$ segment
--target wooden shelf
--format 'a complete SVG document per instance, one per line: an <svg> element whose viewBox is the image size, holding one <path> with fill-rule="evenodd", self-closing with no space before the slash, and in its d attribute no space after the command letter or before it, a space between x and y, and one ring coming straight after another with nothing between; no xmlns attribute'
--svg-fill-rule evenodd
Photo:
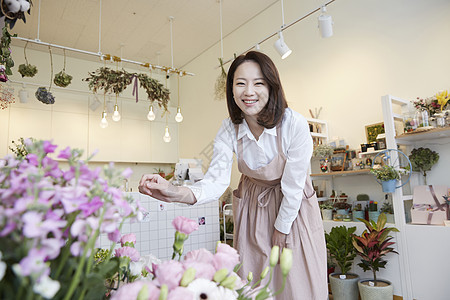
<svg viewBox="0 0 450 300"><path fill-rule="evenodd" d="M448 125L447 127L441 128L437 128L426 131L421 132L417 132L405 133L395 137L398 143L411 142L426 140L444 138L450 137L450 128Z"/></svg>
<svg viewBox="0 0 450 300"><path fill-rule="evenodd" d="M322 173L310 174L311 177L330 177L339 176L356 175L360 175L369 174L370 170L371 169L359 169L361 170L342 171L338 171L326 173Z"/></svg>

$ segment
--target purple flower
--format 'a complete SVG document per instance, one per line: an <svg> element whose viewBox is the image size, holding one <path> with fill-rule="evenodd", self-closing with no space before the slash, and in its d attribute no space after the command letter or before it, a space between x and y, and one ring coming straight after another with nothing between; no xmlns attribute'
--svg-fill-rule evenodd
<svg viewBox="0 0 450 300"><path fill-rule="evenodd" d="M68 159L70 158L72 153L71 152L71 151L70 147L66 147L65 149L61 150L58 156L56 157L64 159Z"/></svg>
<svg viewBox="0 0 450 300"><path fill-rule="evenodd" d="M120 231L117 229L112 232L108 233L108 239L113 242L116 243L120 240Z"/></svg>
<svg viewBox="0 0 450 300"><path fill-rule="evenodd" d="M45 250L32 248L28 253L28 255L23 258L20 262L21 275L24 276L28 276L32 274L36 274L40 276L40 275L44 273L48 268L44 261L46 255L45 254Z"/></svg>
<svg viewBox="0 0 450 300"><path fill-rule="evenodd" d="M80 209L83 213L83 217L85 217L85 218L89 216L95 212L100 208L102 207L104 203L102 201L99 196L96 196L92 198L91 201L82 203L79 207L79 211Z"/></svg>
<svg viewBox="0 0 450 300"><path fill-rule="evenodd" d="M43 144L43 149L45 153L53 153L57 147L57 145L53 144L49 141L44 141Z"/></svg>
<svg viewBox="0 0 450 300"><path fill-rule="evenodd" d="M39 164L38 158L36 154L30 153L29 153L26 158L27 158L28 162L32 165L34 166L38 166Z"/></svg>
<svg viewBox="0 0 450 300"><path fill-rule="evenodd" d="M189 235L190 234L194 231L198 229L199 226L197 222L191 219L187 218L183 216L178 216L172 221L172 225L173 225L175 229L181 233Z"/></svg>
<svg viewBox="0 0 450 300"><path fill-rule="evenodd" d="M125 178L129 178L132 174L133 172L131 168L126 168L121 174L121 176Z"/></svg>
<svg viewBox="0 0 450 300"><path fill-rule="evenodd" d="M139 261L140 255L138 251L134 248L126 246L127 247L122 247L118 249L115 250L115 256L118 257L127 257L131 259L131 261Z"/></svg>
<svg viewBox="0 0 450 300"><path fill-rule="evenodd" d="M124 285L122 285L118 291L112 295L112 300L132 299L136 299L141 291L145 286L147 290L144 294L148 295L146 299L149 300L158 300L160 292L158 287L151 281L144 280L140 280L135 282Z"/></svg>

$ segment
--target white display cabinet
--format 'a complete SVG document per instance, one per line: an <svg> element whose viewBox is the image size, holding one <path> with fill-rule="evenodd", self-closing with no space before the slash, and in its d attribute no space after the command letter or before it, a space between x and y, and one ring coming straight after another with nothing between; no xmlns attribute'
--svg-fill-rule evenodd
<svg viewBox="0 0 450 300"><path fill-rule="evenodd" d="M407 223L407 215L412 199L412 193L414 186L421 183L421 174L415 173L411 178L409 185L398 189L392 194L395 217L395 225L400 231L397 235L397 239L400 262L400 273L402 285L403 299L448 299L450 292L449 278L450 262L448 258L448 249L450 249L450 227L426 225L415 225ZM407 111L410 101L389 95L381 97L386 137L387 149L400 149L407 155L415 147L427 147L439 153L440 157L439 162L434 166L428 177L428 184L450 185L449 175L450 155L449 147L450 141L450 127L434 129L424 132L403 134L403 114Z"/></svg>

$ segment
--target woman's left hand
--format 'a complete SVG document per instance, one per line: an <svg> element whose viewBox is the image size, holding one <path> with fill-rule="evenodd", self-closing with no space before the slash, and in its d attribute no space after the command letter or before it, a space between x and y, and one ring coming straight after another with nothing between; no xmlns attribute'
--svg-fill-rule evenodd
<svg viewBox="0 0 450 300"><path fill-rule="evenodd" d="M285 247L286 242L287 234L282 233L276 229L275 228L273 233L272 240L272 247L276 245L280 247L280 250Z"/></svg>

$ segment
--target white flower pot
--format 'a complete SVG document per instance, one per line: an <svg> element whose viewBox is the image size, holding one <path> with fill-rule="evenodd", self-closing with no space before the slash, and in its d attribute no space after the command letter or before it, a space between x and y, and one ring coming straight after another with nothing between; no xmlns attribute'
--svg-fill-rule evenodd
<svg viewBox="0 0 450 300"><path fill-rule="evenodd" d="M360 291L361 300L393 300L393 288L392 283L386 280L382 280L378 279L377 282L377 286L371 286L370 282L373 283L373 279L363 279L358 282L359 293Z"/></svg>

